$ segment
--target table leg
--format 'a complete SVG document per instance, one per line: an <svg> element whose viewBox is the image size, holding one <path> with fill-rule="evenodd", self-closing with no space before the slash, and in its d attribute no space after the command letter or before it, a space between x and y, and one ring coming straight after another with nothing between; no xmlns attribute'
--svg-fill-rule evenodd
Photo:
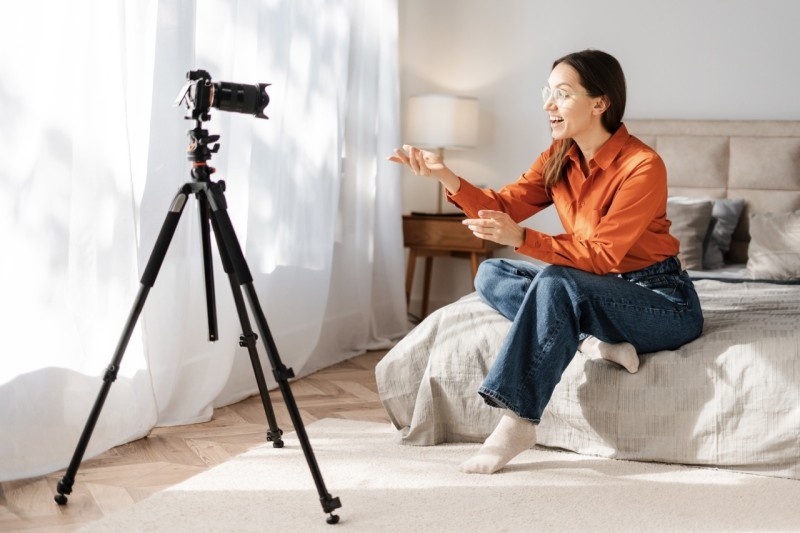
<svg viewBox="0 0 800 533"><path fill-rule="evenodd" d="M477 274L479 263L478 257L478 253L474 252L473 251L470 255L472 273L473 287L474 285L474 281Z"/></svg>
<svg viewBox="0 0 800 533"><path fill-rule="evenodd" d="M427 315L429 299L431 275L433 258L432 256L427 256L425 259L425 269L424 276L423 297L421 318L425 318Z"/></svg>
<svg viewBox="0 0 800 533"><path fill-rule="evenodd" d="M406 279L406 295L407 307L410 302L410 297L411 291L413 287L413 281L417 256L417 250L414 248L410 248L407 268Z"/></svg>
<svg viewBox="0 0 800 533"><path fill-rule="evenodd" d="M473 289L474 287L474 281L477 275L479 264L479 255L484 255L485 259L489 259L493 257L493 251L488 251L482 254L475 252L470 253L470 258L472 271Z"/></svg>

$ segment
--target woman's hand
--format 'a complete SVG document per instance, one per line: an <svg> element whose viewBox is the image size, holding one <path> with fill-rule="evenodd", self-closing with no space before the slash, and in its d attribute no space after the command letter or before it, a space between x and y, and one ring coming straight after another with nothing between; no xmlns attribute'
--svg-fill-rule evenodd
<svg viewBox="0 0 800 533"><path fill-rule="evenodd" d="M525 236L525 232L524 228L516 223L505 212L490 210L482 210L478 212L480 218L476 219L465 219L462 223L468 227L476 237L495 242L499 244L511 246L518 248L524 243Z"/></svg>
<svg viewBox="0 0 800 533"><path fill-rule="evenodd" d="M402 149L395 149L394 155L388 158L389 161L396 162L408 166L414 174L426 176L430 176L437 177L433 174L446 168L440 155L408 145L404 145Z"/></svg>
<svg viewBox="0 0 800 533"><path fill-rule="evenodd" d="M387 160L407 166L415 175L429 176L436 179L442 183L451 193L455 194L460 188L460 178L448 168L443 162L442 157L438 154L420 149L409 145L404 145L402 149L395 149L394 155L388 157Z"/></svg>

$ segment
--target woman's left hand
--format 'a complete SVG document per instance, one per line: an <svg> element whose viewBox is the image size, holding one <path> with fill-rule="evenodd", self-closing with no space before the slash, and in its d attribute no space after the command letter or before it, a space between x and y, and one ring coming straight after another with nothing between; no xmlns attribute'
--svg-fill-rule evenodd
<svg viewBox="0 0 800 533"><path fill-rule="evenodd" d="M525 232L524 228L516 223L505 212L490 210L482 210L478 212L480 218L476 219L465 219L462 223L468 227L476 237L517 248L523 244L525 236Z"/></svg>

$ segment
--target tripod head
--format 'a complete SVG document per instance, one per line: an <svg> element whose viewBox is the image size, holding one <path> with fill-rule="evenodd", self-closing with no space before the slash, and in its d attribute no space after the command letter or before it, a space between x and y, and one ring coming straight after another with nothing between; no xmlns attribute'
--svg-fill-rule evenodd
<svg viewBox="0 0 800 533"><path fill-rule="evenodd" d="M218 152L220 135L208 135L208 131L202 127L202 121L197 118L194 128L186 132L191 141L187 150L187 159L193 163L191 174L194 181L210 181L210 176L216 169L207 165L207 161L211 158L213 154Z"/></svg>

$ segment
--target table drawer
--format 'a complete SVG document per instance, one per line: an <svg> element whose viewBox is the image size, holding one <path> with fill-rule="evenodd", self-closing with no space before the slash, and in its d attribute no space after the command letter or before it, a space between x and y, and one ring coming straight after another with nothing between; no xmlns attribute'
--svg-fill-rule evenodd
<svg viewBox="0 0 800 533"><path fill-rule="evenodd" d="M414 215L415 216L404 216L403 225L404 245L408 247L419 247L435 249L439 248L458 251L483 251L488 249L485 241L474 236L467 227L462 224L463 217L426 217Z"/></svg>

